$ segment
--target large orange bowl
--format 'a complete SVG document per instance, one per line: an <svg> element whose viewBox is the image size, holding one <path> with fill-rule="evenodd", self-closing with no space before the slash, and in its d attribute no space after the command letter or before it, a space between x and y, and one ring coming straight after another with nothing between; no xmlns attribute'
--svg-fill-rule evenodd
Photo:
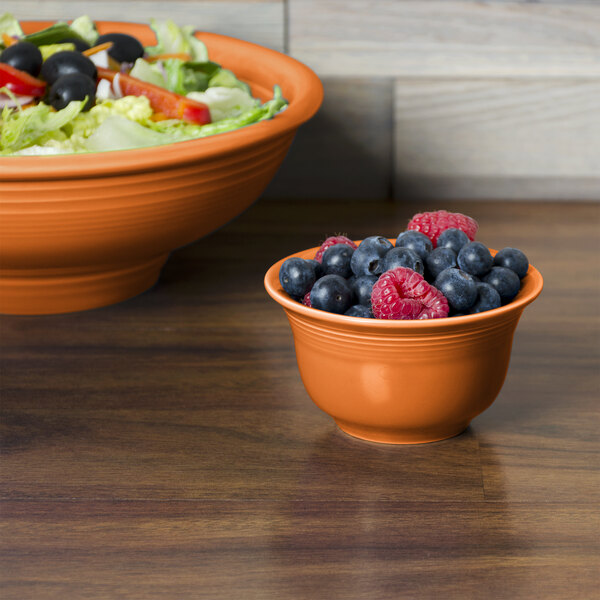
<svg viewBox="0 0 600 600"><path fill-rule="evenodd" d="M283 307L292 328L299 371L307 392L317 406L330 415L344 432L365 440L395 444L423 443L441 440L461 433L473 418L490 406L500 391L508 369L514 332L524 308L540 294L544 282L541 275L532 265L522 281L521 290L512 302L500 308L468 316L416 321L395 321L350 317L310 308L294 300L281 287L278 276L283 258L267 271L264 282L268 294ZM312 259L318 247L292 255Z"/></svg>
<svg viewBox="0 0 600 600"><path fill-rule="evenodd" d="M232 70L251 87L253 95L265 100L271 97L274 84L279 84L290 106L274 118L235 131L201 139L142 149L76 155L0 157L0 312L15 314L43 314L76 311L112 304L142 292L155 282L171 251L208 234L240 214L258 198L275 173L286 154L297 128L318 110L323 94L321 82L310 69L288 56L251 43L212 33L197 33L207 45L211 59ZM99 32L130 32L146 45L155 44L155 35L147 25L113 22L98 22ZM47 27L50 22L27 22L22 25L26 33Z"/></svg>

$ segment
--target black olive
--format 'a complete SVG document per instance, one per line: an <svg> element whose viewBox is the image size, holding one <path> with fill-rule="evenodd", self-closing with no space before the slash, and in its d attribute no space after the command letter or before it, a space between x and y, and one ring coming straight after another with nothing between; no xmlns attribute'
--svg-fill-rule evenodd
<svg viewBox="0 0 600 600"><path fill-rule="evenodd" d="M59 78L65 75L70 74L77 73L85 75L95 80L97 77L97 70L95 64L86 56L76 51L61 51L50 56L43 64L41 70L41 76L47 83L51 85Z"/></svg>
<svg viewBox="0 0 600 600"><path fill-rule="evenodd" d="M111 33L100 35L96 41L96 45L112 41L113 45L108 51L109 56L119 63L127 62L132 63L143 56L144 49L141 43L135 38L129 35L120 33Z"/></svg>
<svg viewBox="0 0 600 600"><path fill-rule="evenodd" d="M22 41L8 47L0 53L0 62L7 64L15 68L35 76L39 74L43 61L41 53L37 46L27 41Z"/></svg>
<svg viewBox="0 0 600 600"><path fill-rule="evenodd" d="M88 99L83 110L87 111L94 105L95 101L96 81L86 75L79 73L71 73L62 76L53 83L47 95L46 102L58 110L66 107L72 100L84 100L87 95Z"/></svg>
<svg viewBox="0 0 600 600"><path fill-rule="evenodd" d="M61 39L58 43L62 44L67 43L72 43L75 47L75 51L82 52L86 50L90 49L91 46L85 41L81 39L75 38L73 37L71 38L67 38Z"/></svg>

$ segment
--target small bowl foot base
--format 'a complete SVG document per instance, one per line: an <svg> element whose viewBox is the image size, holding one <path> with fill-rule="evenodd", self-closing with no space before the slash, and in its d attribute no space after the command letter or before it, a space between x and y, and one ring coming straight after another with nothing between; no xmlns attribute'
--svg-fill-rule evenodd
<svg viewBox="0 0 600 600"><path fill-rule="evenodd" d="M82 268L35 270L6 270L0 271L0 313L19 315L36 315L74 312L111 305L132 297L146 290L156 282L169 255L162 255L151 260L123 267L100 266L96 268Z"/></svg>
<svg viewBox="0 0 600 600"><path fill-rule="evenodd" d="M458 435L464 431L469 425L469 421L457 424L417 429L387 428L368 427L336 420L336 423L341 430L347 434L353 437L368 441L389 444L418 444L427 443L444 440Z"/></svg>

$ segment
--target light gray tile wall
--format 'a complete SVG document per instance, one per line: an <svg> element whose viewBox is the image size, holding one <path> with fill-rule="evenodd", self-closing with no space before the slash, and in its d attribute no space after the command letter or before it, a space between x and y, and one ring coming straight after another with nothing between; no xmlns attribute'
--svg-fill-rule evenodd
<svg viewBox="0 0 600 600"><path fill-rule="evenodd" d="M289 0L289 52L329 79L351 77L357 74L388 78L394 81L393 154L393 195L396 199L421 198L461 198L600 199L600 2L535 2L435 0L381 0L373 3L360 0ZM336 103L321 116L324 123L333 118L327 115Z"/></svg>
<svg viewBox="0 0 600 600"><path fill-rule="evenodd" d="M566 197L600 200L600 79L466 79L397 79L395 90L395 187L396 198L412 195L424 198L509 198L562 199Z"/></svg>
<svg viewBox="0 0 600 600"><path fill-rule="evenodd" d="M289 47L292 54L326 76L356 76L357 72L394 78L409 77L584 77L600 77L600 3L590 4L544 4L540 3L419 0L379 0L375 2L360 0L289 0Z"/></svg>
<svg viewBox="0 0 600 600"><path fill-rule="evenodd" d="M320 110L312 120L300 128L287 157L267 192L269 197L298 198L357 198L366 199L390 197L392 193L393 151L393 85L391 79L363 78L323 78L324 90L324 101Z"/></svg>
<svg viewBox="0 0 600 600"><path fill-rule="evenodd" d="M133 22L148 23L151 18L164 19L170 18L180 25L190 24L201 30L228 35L263 45L280 51L284 51L284 0L248 0L244 1L214 0L209 1L195 0L12 0L2 0L0 12L10 11L20 19L71 19L84 13L96 20L119 20Z"/></svg>

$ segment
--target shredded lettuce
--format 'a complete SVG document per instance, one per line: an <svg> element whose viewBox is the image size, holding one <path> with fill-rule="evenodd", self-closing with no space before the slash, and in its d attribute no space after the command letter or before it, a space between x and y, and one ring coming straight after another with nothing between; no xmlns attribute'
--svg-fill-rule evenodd
<svg viewBox="0 0 600 600"><path fill-rule="evenodd" d="M192 59L166 58L155 63L139 58L131 71L132 76L206 104L211 112L212 123L204 125L195 125L176 119L153 121L153 109L147 96L127 96L116 99L107 94L103 100L99 91L96 98L96 105L84 112L85 100L71 102L66 108L56 111L43 102L25 109L4 107L0 115L0 155L32 155L57 154L139 148L210 136L235 130L250 124L272 117L287 105L279 87L275 85L273 98L263 104L251 95L249 86L237 78L234 73L209 60L205 45L195 38L192 26L178 27L171 21L159 23L153 20L151 25L157 36L157 45L146 49L148 55L187 53ZM83 38L93 46L99 36L90 17L81 16L69 26L66 22L59 22L44 30L24 37L40 47L44 57L66 48L57 42L65 35ZM23 35L18 22L11 14L0 15L0 33L11 35ZM14 95L5 88L0 88L0 94Z"/></svg>
<svg viewBox="0 0 600 600"><path fill-rule="evenodd" d="M209 81L209 87L220 87L239 88L246 91L249 95L250 89L248 85L238 79L233 72L227 69L221 68Z"/></svg>
<svg viewBox="0 0 600 600"><path fill-rule="evenodd" d="M93 47L99 35L94 23L88 15L83 15L73 20L70 26L73 31L91 46Z"/></svg>
<svg viewBox="0 0 600 600"><path fill-rule="evenodd" d="M0 150L3 154L12 153L34 144L46 135L59 130L74 119L83 109L86 100L80 101L73 101L60 111L53 111L50 106L43 103L24 109L12 109L7 107L3 109L1 118L2 124L0 139Z"/></svg>
<svg viewBox="0 0 600 600"><path fill-rule="evenodd" d="M2 114L2 133L0 139L0 150L2 154L18 153L23 154L49 152L33 150L25 152L22 150L32 147L53 148L55 153L69 153L87 150L86 142L109 116L118 116L132 122L146 124L153 114L148 97L126 96L120 99L106 100L95 105L89 111L81 112L82 102L71 102L65 109L55 112L48 105L41 103L33 107L23 110L5 108Z"/></svg>
<svg viewBox="0 0 600 600"><path fill-rule="evenodd" d="M220 69L219 65L210 61L204 62L185 62L179 59L169 59L163 62L163 67L166 74L167 88L172 91L181 95L185 95L189 92L194 91L203 91L208 87L210 77Z"/></svg>
<svg viewBox="0 0 600 600"><path fill-rule="evenodd" d="M150 119L153 113L150 103L147 97L143 96L127 96L117 99L109 99L96 104L89 111L81 113L63 128L70 137L77 137L82 140L91 136L98 127L110 116L119 116L143 124Z"/></svg>
<svg viewBox="0 0 600 600"><path fill-rule="evenodd" d="M194 91L203 91L208 88L211 77L220 70L220 66L212 61L200 62L186 61L176 58L172 58L160 61L160 65L156 63L151 63L139 57L131 70L130 75L139 79L167 89L181 95Z"/></svg>
<svg viewBox="0 0 600 600"><path fill-rule="evenodd" d="M223 119L238 117L246 111L256 107L259 103L259 101L246 92L238 88L216 87L210 87L204 92L190 92L187 97L205 104L209 107L211 118L213 122L219 121Z"/></svg>
<svg viewBox="0 0 600 600"><path fill-rule="evenodd" d="M40 52L44 61L48 59L52 55L59 52L64 51L71 51L75 50L75 45L72 43L66 42L68 43L64 43L45 45L39 46Z"/></svg>
<svg viewBox="0 0 600 600"><path fill-rule="evenodd" d="M85 148L89 151L98 152L119 149L130 149L171 143L182 138L167 131L162 132L151 129L125 117L117 115L109 115L85 142Z"/></svg>
<svg viewBox="0 0 600 600"><path fill-rule="evenodd" d="M145 82L165 88L166 84L165 78L161 70L157 64L152 64L142 58L138 58L135 62L134 65L129 74L133 77Z"/></svg>
<svg viewBox="0 0 600 600"><path fill-rule="evenodd" d="M206 46L193 35L194 28L190 25L181 27L177 26L172 20L161 21L161 22L151 19L151 27L155 33L157 38L157 45L152 47L147 47L146 52L152 56L162 54L187 53L191 56L192 61L197 62L208 62L208 52Z"/></svg>
<svg viewBox="0 0 600 600"><path fill-rule="evenodd" d="M9 36L16 36L20 37L24 35L21 27L18 21L11 13L5 13L0 16L0 35L5 34Z"/></svg>
<svg viewBox="0 0 600 600"><path fill-rule="evenodd" d="M238 116L227 118L204 125L196 125L173 120L147 123L147 126L152 128L157 131L164 132L172 131L174 135L180 136L183 139L201 138L221 133L232 131L240 128L272 117L286 106L287 102L283 97L279 86L274 86L274 94L273 98L262 105L255 105L239 114Z"/></svg>

